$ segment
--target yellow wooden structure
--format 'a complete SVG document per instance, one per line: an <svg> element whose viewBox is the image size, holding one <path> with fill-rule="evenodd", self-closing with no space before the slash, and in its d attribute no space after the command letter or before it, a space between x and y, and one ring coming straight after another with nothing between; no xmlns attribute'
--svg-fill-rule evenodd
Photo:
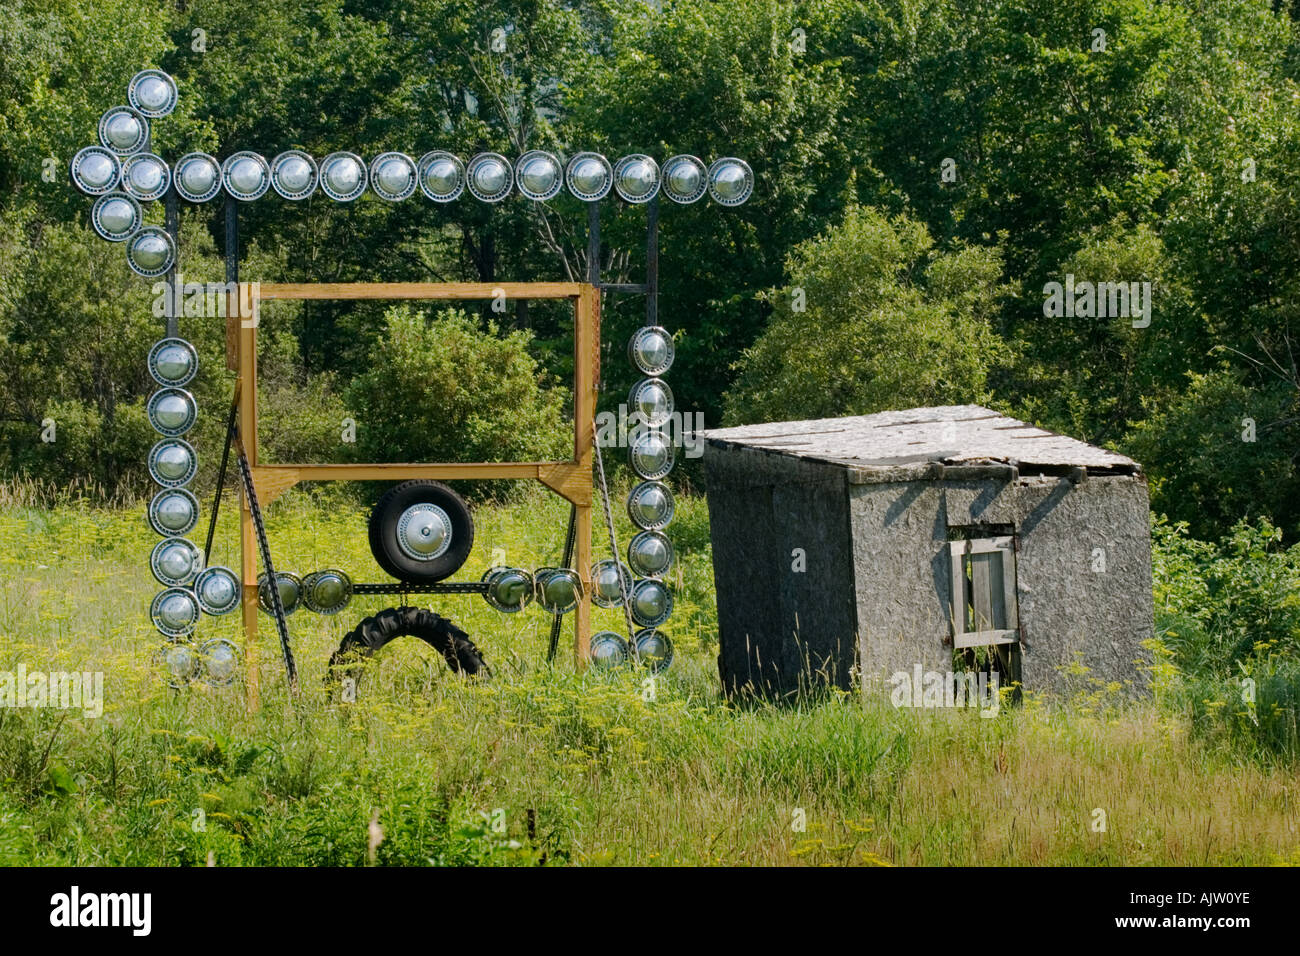
<svg viewBox="0 0 1300 956"><path fill-rule="evenodd" d="M569 501L576 509L574 567L582 582L582 596L575 610L574 667L585 668L591 632L591 525L594 422L599 364L600 295L595 286L585 283L413 283L251 284L228 296L226 340L228 368L237 372L238 427L241 447L249 462L259 502L264 507L297 482L334 480L483 479L534 479ZM468 463L388 463L260 464L258 457L257 364L257 328L260 302L274 300L486 300L504 296L508 299L569 299L574 305L574 438L572 459L561 461ZM259 707L257 545L249 502L241 490L241 559L242 605L250 710Z"/></svg>

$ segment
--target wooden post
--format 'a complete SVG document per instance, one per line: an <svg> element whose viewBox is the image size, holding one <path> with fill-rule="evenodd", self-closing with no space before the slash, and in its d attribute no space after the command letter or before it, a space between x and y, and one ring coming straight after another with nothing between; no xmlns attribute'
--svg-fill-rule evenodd
<svg viewBox="0 0 1300 956"><path fill-rule="evenodd" d="M595 437L594 422L599 374L599 328L600 292L596 286L586 285L576 302L574 344L574 401L575 441L574 458L584 481L590 488ZM576 609L574 648L575 671L582 672L587 666L591 634L591 556L592 495L586 495L586 502L576 503L575 566L582 584L583 595Z"/></svg>
<svg viewBox="0 0 1300 956"><path fill-rule="evenodd" d="M256 565L257 545L250 503L241 482L240 499L242 613L245 641L248 711L253 714L260 709L260 677L258 635L258 602ZM241 311L241 295L235 290L228 293L227 320L229 328L232 316L238 343L238 401L239 447L246 456L251 469L257 462L257 421L256 330L251 318ZM257 306L254 302L252 311L256 314Z"/></svg>

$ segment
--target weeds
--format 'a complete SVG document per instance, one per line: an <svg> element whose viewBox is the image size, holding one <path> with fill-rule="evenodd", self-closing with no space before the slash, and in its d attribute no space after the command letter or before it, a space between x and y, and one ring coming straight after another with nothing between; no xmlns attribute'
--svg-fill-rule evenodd
<svg viewBox="0 0 1300 956"><path fill-rule="evenodd" d="M546 665L547 619L538 612L500 616L475 597L449 598L436 609L470 632L490 663L512 662L492 681L466 682L419 641L396 640L369 663L354 704L329 699L325 664L346 630L381 605L358 601L335 619L298 613L289 618L304 696L299 714L289 706L272 630L264 616L259 661L263 708L247 714L243 686L169 691L151 670L158 637L145 621L153 586L143 565L154 538L138 512L60 506L39 517L25 507L0 508L0 671L19 663L105 673L105 714L95 721L75 712L0 708L0 863L143 865L790 864L1131 864L1270 863L1300 860L1294 780L1296 670L1279 646L1252 647L1233 673L1191 681L1164 644L1154 645L1154 701L1129 703L1082 672L1074 701L1046 701L1033 695L990 720L971 712L892 708L887 697L827 692L794 705L730 704L717 693L708 539L698 529L682 538L676 663L648 694L642 673L575 676L564 661ZM268 527L279 565L299 572L340 565L358 580L380 580L365 544L365 515L290 496L269 508ZM477 578L497 542L509 546L505 560L530 568L556 562L567 512L562 502L538 498L478 510L480 549L459 577ZM234 563L233 515L223 516L214 562ZM237 620L204 618L202 635L239 637ZM682 496L684 520L698 524L703 503ZM621 628L619 611L600 611L595 626ZM1181 597L1163 594L1167 611L1182 613ZM1252 705L1240 696L1246 679L1255 681ZM1107 829L1092 828L1100 808Z"/></svg>

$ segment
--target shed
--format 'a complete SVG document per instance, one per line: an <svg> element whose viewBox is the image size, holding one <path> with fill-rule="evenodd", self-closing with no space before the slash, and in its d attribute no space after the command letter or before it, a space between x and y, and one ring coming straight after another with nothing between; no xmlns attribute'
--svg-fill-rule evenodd
<svg viewBox="0 0 1300 956"><path fill-rule="evenodd" d="M848 689L858 678L865 689L900 672L952 673L983 660L1028 690L1060 690L1066 669L1083 663L1093 676L1139 692L1144 684L1142 642L1154 633L1148 490L1139 465L1128 458L976 406L961 405L886 412L864 416L753 425L706 431L705 464L720 638L719 670L725 690L781 697L820 683Z"/></svg>

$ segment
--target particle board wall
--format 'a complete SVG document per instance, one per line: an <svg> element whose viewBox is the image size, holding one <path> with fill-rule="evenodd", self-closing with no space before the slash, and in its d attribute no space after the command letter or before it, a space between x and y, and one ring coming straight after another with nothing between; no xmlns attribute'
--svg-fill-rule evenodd
<svg viewBox="0 0 1300 956"><path fill-rule="evenodd" d="M707 489L719 623L719 671L725 689L731 694L747 687L768 697L795 693L810 680L849 689L855 654L855 608L845 469L742 448L726 455L706 455Z"/></svg>
<svg viewBox="0 0 1300 956"><path fill-rule="evenodd" d="M910 674L916 662L924 669L945 673L951 670L952 652L945 642L950 629L951 590L943 487L937 482L915 481L849 485L847 489L854 551L855 604L859 639L859 669L866 687L901 670Z"/></svg>
<svg viewBox="0 0 1300 956"><path fill-rule="evenodd" d="M1018 540L1017 595L1022 634L1022 678L1027 688L1056 692L1066 689L1068 671L1076 661L1088 668L1088 675L1138 693L1144 688L1147 653L1142 644L1153 632L1147 488L1140 476L1092 477L1078 484L1064 478L1030 476L1011 482L905 482L849 485L859 643L859 668L866 685L921 664L923 669L946 673L952 666L951 630L952 592L947 550L950 529L1011 525Z"/></svg>
<svg viewBox="0 0 1300 956"><path fill-rule="evenodd" d="M1133 694L1147 689L1149 652L1141 645L1154 634L1148 490L1141 476L1090 477L1078 485L1062 479L1021 479L1020 498L1018 589L1023 631L1022 670L1026 687L1062 691L1071 681L1065 672L1076 660L1090 669L1086 677L1117 683Z"/></svg>

